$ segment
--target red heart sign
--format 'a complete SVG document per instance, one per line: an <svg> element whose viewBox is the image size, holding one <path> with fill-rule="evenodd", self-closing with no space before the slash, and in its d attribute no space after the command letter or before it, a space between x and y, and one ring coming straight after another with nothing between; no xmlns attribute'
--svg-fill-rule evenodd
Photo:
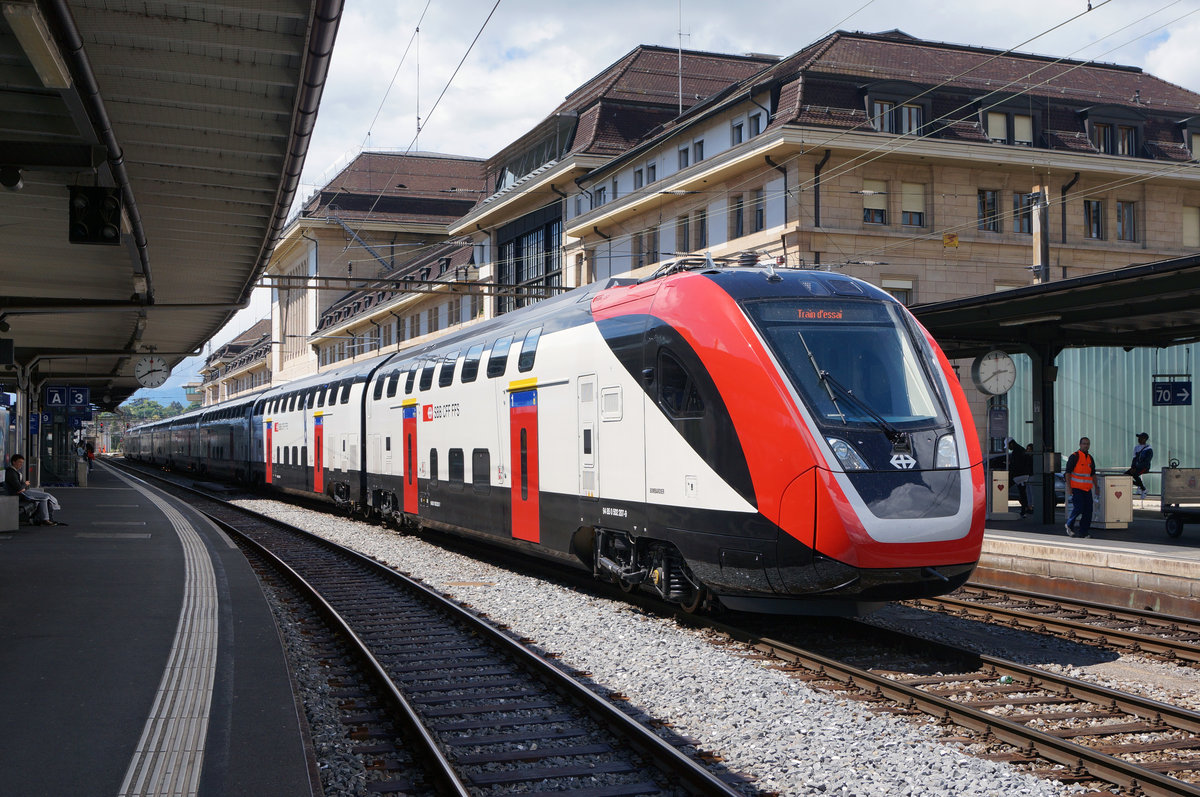
<svg viewBox="0 0 1200 797"><path fill-rule="evenodd" d="M1006 485L1000 484L998 484L997 487L1001 492L1005 489Z"/></svg>
<svg viewBox="0 0 1200 797"><path fill-rule="evenodd" d="M1119 498L1123 495L1122 491L1114 491L1115 498Z"/></svg>

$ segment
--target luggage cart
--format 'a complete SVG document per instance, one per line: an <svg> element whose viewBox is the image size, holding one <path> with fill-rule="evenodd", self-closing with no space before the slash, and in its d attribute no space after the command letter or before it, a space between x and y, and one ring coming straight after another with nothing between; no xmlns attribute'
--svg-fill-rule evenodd
<svg viewBox="0 0 1200 797"><path fill-rule="evenodd" d="M1165 518L1166 533L1170 537L1175 538L1180 536L1185 522L1200 522L1200 468L1188 468L1168 467L1161 470L1161 510Z"/></svg>

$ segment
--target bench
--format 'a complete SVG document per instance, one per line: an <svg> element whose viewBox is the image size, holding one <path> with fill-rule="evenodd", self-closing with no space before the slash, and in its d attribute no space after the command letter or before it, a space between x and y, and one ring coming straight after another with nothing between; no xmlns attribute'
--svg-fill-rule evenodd
<svg viewBox="0 0 1200 797"><path fill-rule="evenodd" d="M0 532L17 530L21 523L33 523L37 506L36 502L22 502L18 496L0 495Z"/></svg>

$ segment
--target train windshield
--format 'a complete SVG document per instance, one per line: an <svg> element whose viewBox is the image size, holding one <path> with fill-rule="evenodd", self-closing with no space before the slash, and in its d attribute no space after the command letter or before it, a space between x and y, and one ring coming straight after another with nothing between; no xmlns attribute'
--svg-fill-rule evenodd
<svg viewBox="0 0 1200 797"><path fill-rule="evenodd" d="M867 424L886 428L922 426L945 423L945 415L923 358L899 309L889 303L844 299L803 299L746 301L745 307L809 408L819 420L828 425Z"/></svg>

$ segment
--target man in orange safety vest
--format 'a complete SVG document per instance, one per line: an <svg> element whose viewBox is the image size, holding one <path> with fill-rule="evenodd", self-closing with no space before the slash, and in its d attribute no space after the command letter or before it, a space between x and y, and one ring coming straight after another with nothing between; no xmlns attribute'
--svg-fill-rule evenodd
<svg viewBox="0 0 1200 797"><path fill-rule="evenodd" d="M1066 533L1072 537L1088 537L1093 515L1093 496L1098 497L1098 485L1095 474L1095 459L1089 454L1090 438L1082 437L1079 442L1079 449L1069 457L1066 467L1066 475L1068 486L1071 491L1071 509L1065 525ZM1077 529L1074 522L1078 518L1080 522Z"/></svg>

